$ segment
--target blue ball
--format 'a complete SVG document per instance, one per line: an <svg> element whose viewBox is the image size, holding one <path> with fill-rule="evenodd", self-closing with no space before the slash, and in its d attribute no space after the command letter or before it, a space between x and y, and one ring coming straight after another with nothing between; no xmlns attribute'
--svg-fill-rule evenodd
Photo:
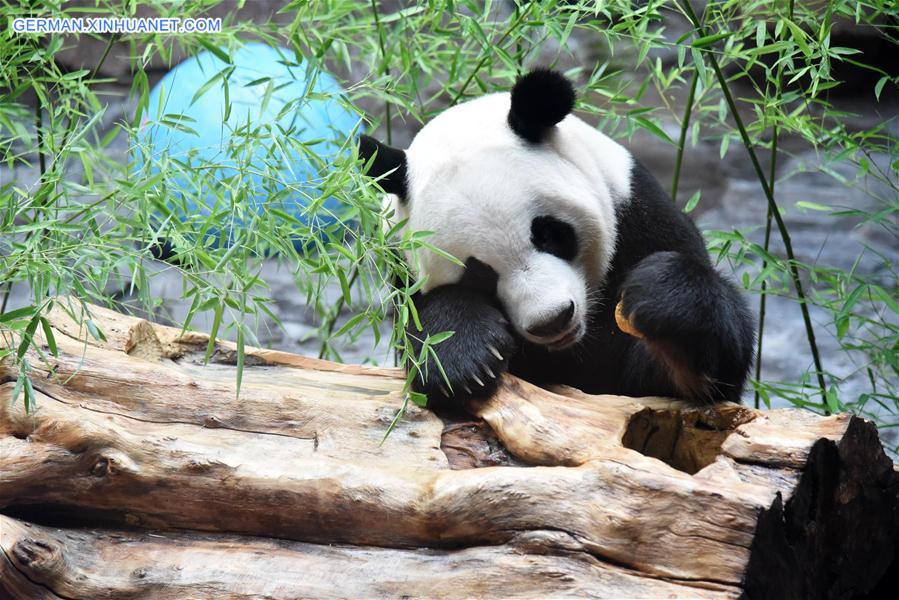
<svg viewBox="0 0 899 600"><path fill-rule="evenodd" d="M304 64L287 66L295 61L295 53L253 41L231 53L232 64L226 63L207 50L182 62L166 74L150 92L147 111L138 133L139 145L134 152L137 169L142 168L149 155L151 172L159 173L159 160L167 153L170 166L172 160L189 161L191 168L179 172L177 167L165 173L168 185L166 206L183 222L196 215L221 214L222 220L212 233L228 245L236 228L245 224L243 218L234 218L222 180L230 182L238 191L238 201L257 214L275 207L305 223L309 224L309 203L321 197L320 184L331 162L347 147L347 139L362 131L361 118L338 99L345 94L333 76ZM331 224L342 207L330 197L317 206L316 224ZM251 146L244 144L247 127L262 137ZM205 180L191 167L205 165ZM304 142L304 148L289 147L291 140ZM244 170L237 183L229 179ZM227 93L223 74L227 75ZM198 190L196 181L204 181ZM226 115L226 104L232 105ZM218 166L208 170L209 163Z"/></svg>

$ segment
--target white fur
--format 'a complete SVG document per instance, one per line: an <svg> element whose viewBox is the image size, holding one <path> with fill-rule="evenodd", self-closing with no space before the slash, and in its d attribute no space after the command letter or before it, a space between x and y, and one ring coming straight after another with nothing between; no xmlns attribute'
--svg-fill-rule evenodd
<svg viewBox="0 0 899 600"><path fill-rule="evenodd" d="M531 144L518 137L506 123L511 101L508 93L488 95L448 109L422 128L407 151L409 192L405 205L392 197L397 220L408 218L411 230L434 232L427 241L461 260L473 256L492 267L499 274L498 295L518 332L533 339L525 330L556 315L574 300L578 339L585 328L588 288L603 281L614 253L616 236L615 205L629 197L631 157L628 151L575 116L567 116L544 143ZM579 241L578 255L572 263L534 249L530 239L532 218L548 214L574 225ZM413 270L428 277L423 292L458 280L463 269L430 251L408 257ZM533 340L549 344L552 340Z"/></svg>

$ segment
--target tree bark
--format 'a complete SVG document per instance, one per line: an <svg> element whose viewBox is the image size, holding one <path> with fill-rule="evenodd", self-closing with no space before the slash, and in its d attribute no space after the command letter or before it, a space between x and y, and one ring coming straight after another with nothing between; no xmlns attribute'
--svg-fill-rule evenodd
<svg viewBox="0 0 899 600"><path fill-rule="evenodd" d="M106 336L101 343L87 334L80 305L63 299L50 315L59 355L29 356L38 409L32 415L10 402L16 372L0 363L0 588L15 597L116 598L373 596L450 597L849 597L873 590L895 559L899 481L871 423L849 415L823 417L801 410L756 411L734 404L700 409L669 399L592 396L567 388L545 390L506 375L496 396L472 406L475 419L436 415L412 405L386 440L384 434L403 402L400 370L344 365L260 349L247 349L240 395L237 399L234 344L217 341L211 362L202 364L208 338L90 306L90 319Z"/></svg>

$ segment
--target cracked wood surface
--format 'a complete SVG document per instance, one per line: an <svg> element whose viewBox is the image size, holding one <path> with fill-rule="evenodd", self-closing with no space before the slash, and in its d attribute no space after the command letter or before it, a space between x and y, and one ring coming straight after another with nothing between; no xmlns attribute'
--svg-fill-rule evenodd
<svg viewBox="0 0 899 600"><path fill-rule="evenodd" d="M326 545L260 538L178 532L148 533L101 530L59 530L27 524L0 515L0 572L6 576L6 586L23 598L81 597L99 600L127 597L148 597L178 600L191 597L230 598L264 597L268 599L373 597L438 597L451 590L454 597L594 597L737 598L737 589L712 585L706 588L647 578L640 573L595 559L568 535L545 530L518 534L506 544L450 550L430 549L396 549L360 546Z"/></svg>
<svg viewBox="0 0 899 600"><path fill-rule="evenodd" d="M65 597L177 597L180 592L207 597L300 596L621 596L730 597L751 591L762 594L812 573L821 580L796 584L800 593L812 593L822 586L869 590L894 558L897 479L871 425L848 415L821 417L796 410L760 412L733 404L702 410L668 399L591 396L565 387L548 391L506 375L496 396L471 407L484 422L449 423L414 405L382 445L385 430L403 401L401 371L340 364L248 348L240 399L235 399L234 346L217 341L210 365L201 364L208 338L90 306L91 318L107 338L99 343L58 306L50 315L60 356L30 356L39 409L31 416L9 402L15 374L0 368L0 493L2 511L40 521L40 514L61 514L72 523L60 530L2 516L0 589L34 589ZM869 577L823 570L843 548L852 546L847 564L860 565ZM868 545L858 543L855 532L866 532ZM268 568L250 567L271 558ZM779 559L791 569L771 567ZM153 535L128 528L167 532Z"/></svg>

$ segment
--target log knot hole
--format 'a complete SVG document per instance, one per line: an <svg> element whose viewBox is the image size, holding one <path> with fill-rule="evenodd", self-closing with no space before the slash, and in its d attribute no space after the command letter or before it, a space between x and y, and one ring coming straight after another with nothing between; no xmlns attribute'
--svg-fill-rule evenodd
<svg viewBox="0 0 899 600"><path fill-rule="evenodd" d="M145 567L139 567L141 568L134 569L131 573L132 577L139 579L143 579L147 577L149 573L149 569Z"/></svg>
<svg viewBox="0 0 899 600"><path fill-rule="evenodd" d="M11 553L14 559L22 569L30 572L35 575L46 575L57 571L60 567L63 560L62 550L57 544L44 540L27 537L19 540L13 545Z"/></svg>
<svg viewBox="0 0 899 600"><path fill-rule="evenodd" d="M129 329L128 336L124 349L126 354L130 356L151 362L158 362L166 355L161 343L152 325L147 320L139 320Z"/></svg>
<svg viewBox="0 0 899 600"><path fill-rule="evenodd" d="M108 472L109 468L109 461L106 457L101 457L94 465L91 470L91 474L97 477L101 477L105 476Z"/></svg>
<svg viewBox="0 0 899 600"><path fill-rule="evenodd" d="M91 467L90 472L93 476L102 478L104 477L108 478L120 474L137 474L139 469L135 462L123 452L112 449L107 449L100 452Z"/></svg>
<svg viewBox="0 0 899 600"><path fill-rule="evenodd" d="M660 460L672 467L692 475L712 463L721 452L721 447L725 439L741 425L752 421L756 416L754 411L736 404L728 404L711 409L689 408L680 410L644 408L630 417L622 440L623 446Z"/></svg>

